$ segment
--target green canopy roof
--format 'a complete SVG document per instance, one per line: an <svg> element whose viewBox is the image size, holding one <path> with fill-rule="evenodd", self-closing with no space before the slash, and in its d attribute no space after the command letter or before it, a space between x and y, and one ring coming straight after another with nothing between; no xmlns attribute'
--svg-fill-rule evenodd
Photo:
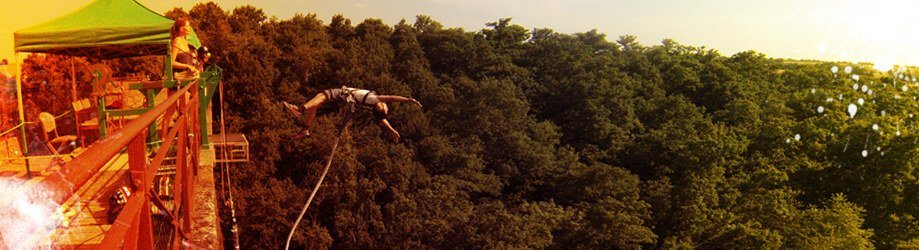
<svg viewBox="0 0 919 250"><path fill-rule="evenodd" d="M165 55L170 37L169 30L174 21L167 18L147 8L133 0L98 0L69 14L36 26L14 32L15 52L32 52L108 58L115 58L148 55ZM187 38L190 44L196 47L201 45L193 31Z"/></svg>

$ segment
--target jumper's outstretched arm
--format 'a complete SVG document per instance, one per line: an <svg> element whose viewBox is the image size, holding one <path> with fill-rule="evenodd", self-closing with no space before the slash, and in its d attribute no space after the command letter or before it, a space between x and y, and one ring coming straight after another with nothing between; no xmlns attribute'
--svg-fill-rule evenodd
<svg viewBox="0 0 919 250"><path fill-rule="evenodd" d="M398 131L395 130L390 124L387 119L381 119L380 122L390 133L392 138L395 143L399 143L398 142L401 137Z"/></svg>
<svg viewBox="0 0 919 250"><path fill-rule="evenodd" d="M422 104L416 100L417 99L393 95L380 95L377 97L379 101L384 102L413 102L419 106L421 108Z"/></svg>

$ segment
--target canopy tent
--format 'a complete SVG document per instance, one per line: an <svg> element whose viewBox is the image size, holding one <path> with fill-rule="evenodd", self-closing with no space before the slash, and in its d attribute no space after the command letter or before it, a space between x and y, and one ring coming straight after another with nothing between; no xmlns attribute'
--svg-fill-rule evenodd
<svg viewBox="0 0 919 250"><path fill-rule="evenodd" d="M167 50L170 37L169 30L174 21L167 18L149 9L133 0L98 0L69 14L41 24L14 32L15 52L32 52L104 58L105 59L149 55L165 55ZM201 45L193 31L187 38L190 45L197 47Z"/></svg>
<svg viewBox="0 0 919 250"><path fill-rule="evenodd" d="M167 55L170 41L170 29L174 21L147 8L134 0L98 0L59 18L28 28L14 32L14 49L17 54L16 62L18 62L18 52L29 52L91 57L107 59L149 55ZM17 72L17 95L20 123L19 128L22 138L23 155L28 156L21 90L21 72ZM200 47L200 41L192 30L186 39L191 46ZM166 59L167 77L171 78L171 62ZM26 168L29 178L31 178L28 159L26 159Z"/></svg>

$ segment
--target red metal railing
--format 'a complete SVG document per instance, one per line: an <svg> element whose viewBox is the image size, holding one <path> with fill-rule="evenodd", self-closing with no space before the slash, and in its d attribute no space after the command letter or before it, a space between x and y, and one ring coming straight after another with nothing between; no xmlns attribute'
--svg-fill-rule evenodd
<svg viewBox="0 0 919 250"><path fill-rule="evenodd" d="M173 248L178 248L191 230L191 212L193 208L194 184L199 159L201 130L193 128L199 123L198 106L197 81L194 81L171 95L163 102L103 140L95 143L79 156L67 163L61 169L44 180L43 185L54 191L52 199L60 204L68 199L121 150L127 147L128 161L133 191L131 196L113 224L106 233L98 249L137 249L153 249L154 243L151 212L151 202L165 212L173 225ZM166 158L167 153L176 145L176 179L174 185L176 205L171 210L166 208L151 188L157 171ZM161 117L165 136L149 163L146 151L146 128ZM178 117L172 122L172 116L177 113Z"/></svg>

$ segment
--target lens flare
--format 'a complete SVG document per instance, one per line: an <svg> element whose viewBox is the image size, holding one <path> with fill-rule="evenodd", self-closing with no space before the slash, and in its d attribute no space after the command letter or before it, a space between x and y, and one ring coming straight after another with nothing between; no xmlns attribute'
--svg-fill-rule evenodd
<svg viewBox="0 0 919 250"><path fill-rule="evenodd" d="M51 193L38 186L14 178L0 178L0 236L4 245L10 249L50 249L50 237L60 223L61 216L56 211L60 206L52 200Z"/></svg>

